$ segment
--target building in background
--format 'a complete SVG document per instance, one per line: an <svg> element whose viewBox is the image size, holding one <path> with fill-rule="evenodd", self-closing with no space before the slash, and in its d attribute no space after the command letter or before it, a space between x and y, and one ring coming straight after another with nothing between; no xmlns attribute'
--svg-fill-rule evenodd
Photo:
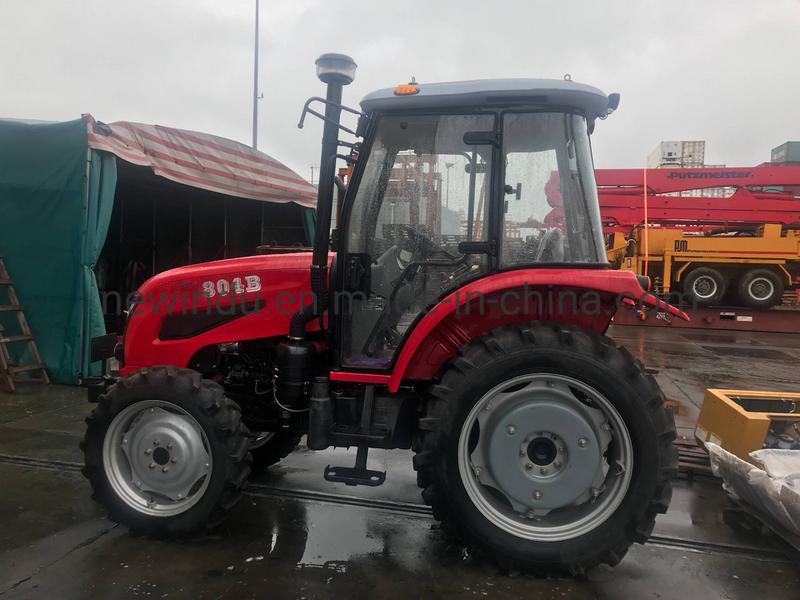
<svg viewBox="0 0 800 600"><path fill-rule="evenodd" d="M704 166L705 141L701 140L694 141L662 141L649 155L647 159L647 168L695 168Z"/></svg>
<svg viewBox="0 0 800 600"><path fill-rule="evenodd" d="M705 150L706 142L702 140L690 140L686 141L663 141L647 156L647 168L722 168L726 165L715 164L711 165L705 164ZM700 190L690 190L666 195L689 197L728 197L734 193L734 189L729 187L722 187L718 188L708 188Z"/></svg>

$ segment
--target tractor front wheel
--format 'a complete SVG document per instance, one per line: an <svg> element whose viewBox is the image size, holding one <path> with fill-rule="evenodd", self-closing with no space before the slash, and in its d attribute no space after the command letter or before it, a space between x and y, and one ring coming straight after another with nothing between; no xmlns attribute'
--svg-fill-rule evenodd
<svg viewBox="0 0 800 600"><path fill-rule="evenodd" d="M250 472L249 431L242 422L239 406L226 397L222 386L204 379L195 371L168 366L144 369L116 383L100 399L98 406L87 420L87 430L81 446L85 462L83 472L93 487L94 499L106 507L112 520L122 523L136 533L166 536L177 536L216 526L240 497L242 488Z"/></svg>
<svg viewBox="0 0 800 600"><path fill-rule="evenodd" d="M576 575L599 563L617 564L633 542L643 543L651 533L656 514L666 512L671 494L670 481L677 468L677 454L671 443L675 436L674 420L654 379L624 350L607 338L576 327L535 322L526 326L505 326L470 343L445 367L439 384L433 386L420 423L414 462L424 497L438 517L467 544L486 551L508 569L539 572L568 571Z"/></svg>

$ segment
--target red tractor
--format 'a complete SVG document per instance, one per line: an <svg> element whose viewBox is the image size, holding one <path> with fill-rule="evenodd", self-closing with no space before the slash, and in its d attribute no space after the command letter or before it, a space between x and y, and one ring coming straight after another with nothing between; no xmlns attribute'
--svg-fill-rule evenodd
<svg viewBox="0 0 800 600"><path fill-rule="evenodd" d="M349 485L381 485L387 474L366 468L368 448L412 449L423 498L467 545L483 550L509 569L583 571L599 563L617 564L633 542L646 542L657 514L667 511L677 460L674 423L658 385L637 360L603 334L617 309L660 302L645 292L646 278L608 268L588 137L597 122L615 110L619 97L572 81L522 79L403 85L366 95L359 111L341 105L342 88L354 78L355 62L343 55L322 55L316 73L327 86L327 98L311 98L303 111L324 119L314 252L232 259L175 269L157 275L141 286L117 351L122 377L92 390L96 403L83 444L86 475L111 518L145 534L175 536L215 526L235 504L252 469L280 461L306 436L308 448L357 447L354 467L327 466L324 478ZM559 173L564 218L558 228L540 225L550 208L544 188L554 170ZM337 156L353 167L347 186L335 176ZM342 110L359 115L355 132L339 124ZM336 229L330 231L335 186L338 190ZM339 141L340 130L354 135L356 142ZM324 115L309 107L314 102L325 105Z"/></svg>

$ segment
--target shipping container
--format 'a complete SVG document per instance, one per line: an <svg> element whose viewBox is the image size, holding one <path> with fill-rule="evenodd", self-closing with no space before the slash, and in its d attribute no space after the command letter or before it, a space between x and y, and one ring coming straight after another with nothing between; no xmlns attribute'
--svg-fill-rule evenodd
<svg viewBox="0 0 800 600"><path fill-rule="evenodd" d="M800 141L789 141L771 150L771 163L791 163L800 162Z"/></svg>
<svg viewBox="0 0 800 600"><path fill-rule="evenodd" d="M648 155L647 162L648 168L692 168L704 166L705 141L699 140L692 141L663 141Z"/></svg>

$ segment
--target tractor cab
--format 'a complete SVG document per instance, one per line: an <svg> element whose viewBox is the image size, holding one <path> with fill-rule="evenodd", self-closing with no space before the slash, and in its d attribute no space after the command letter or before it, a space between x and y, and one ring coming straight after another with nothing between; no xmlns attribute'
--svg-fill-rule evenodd
<svg viewBox="0 0 800 600"><path fill-rule="evenodd" d="M362 100L364 139L341 213L337 241L337 270L334 285L341 294L337 308L341 366L348 368L389 369L410 327L429 307L470 281L512 269L575 264L605 268L606 264L589 138L597 117L605 118L616 102L595 88L566 80L516 79L427 84L414 83L372 92ZM563 217L556 223L544 224L552 207L545 187L555 179L563 207Z"/></svg>

